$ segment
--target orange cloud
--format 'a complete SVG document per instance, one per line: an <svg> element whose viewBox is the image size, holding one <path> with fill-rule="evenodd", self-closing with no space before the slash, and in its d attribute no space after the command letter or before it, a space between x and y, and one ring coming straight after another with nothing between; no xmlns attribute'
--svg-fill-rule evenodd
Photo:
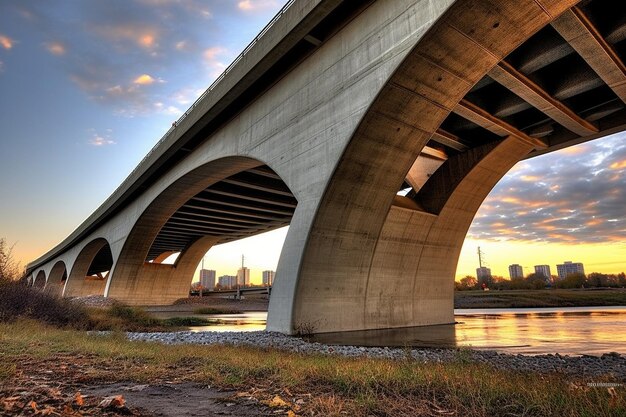
<svg viewBox="0 0 626 417"><path fill-rule="evenodd" d="M203 54L204 58L208 61L212 61L216 59L217 56L225 52L225 49L219 46L217 46L206 49Z"/></svg>
<svg viewBox="0 0 626 417"><path fill-rule="evenodd" d="M558 229L554 226L548 225L538 225L537 227L540 229L550 231L551 231Z"/></svg>
<svg viewBox="0 0 626 417"><path fill-rule="evenodd" d="M142 85L148 85L152 84L157 81L157 80L148 74L142 74L133 80L134 85L135 84Z"/></svg>
<svg viewBox="0 0 626 417"><path fill-rule="evenodd" d="M617 162L616 162L610 165L610 168L613 169L622 169L626 168L626 160L621 161Z"/></svg>
<svg viewBox="0 0 626 417"><path fill-rule="evenodd" d="M586 222L585 225L590 226L595 226L603 223L603 220L597 219L593 219Z"/></svg>
<svg viewBox="0 0 626 417"><path fill-rule="evenodd" d="M58 42L51 42L46 45L47 50L52 54L57 56L64 55L66 52L65 46L62 44Z"/></svg>
<svg viewBox="0 0 626 417"><path fill-rule="evenodd" d="M567 242L571 242L576 240L577 239L570 235L561 234L557 233L550 233L552 234L548 234L548 237L552 239L558 240L562 240Z"/></svg>
<svg viewBox="0 0 626 417"><path fill-rule="evenodd" d="M146 48L151 48L155 46L156 40L154 35L152 34L145 34L141 36L140 36L138 40L137 39L138 44Z"/></svg>
<svg viewBox="0 0 626 417"><path fill-rule="evenodd" d="M8 37L3 35L0 35L0 46L1 46L6 49L9 50L13 47L14 43L14 41Z"/></svg>
<svg viewBox="0 0 626 417"><path fill-rule="evenodd" d="M561 153L567 155L574 155L581 154L588 151L588 147L586 146L582 146L578 145L580 146L574 146L563 149L559 151Z"/></svg>
<svg viewBox="0 0 626 417"><path fill-rule="evenodd" d="M218 56L226 52L225 48L218 46L217 46L206 49L203 54L206 66L210 69L212 76L217 77L223 72L226 67L226 65L218 59Z"/></svg>
<svg viewBox="0 0 626 417"><path fill-rule="evenodd" d="M529 182L535 182L540 180L541 179L537 176L527 175L523 175L519 177L522 181Z"/></svg>
<svg viewBox="0 0 626 417"><path fill-rule="evenodd" d="M121 41L129 41L133 42L142 48L152 50L158 47L158 30L152 27L141 27L130 25L124 25L108 26L97 26L93 29L101 36L107 39L118 42Z"/></svg>
<svg viewBox="0 0 626 417"><path fill-rule="evenodd" d="M519 204L523 202L519 199L515 197L504 197L499 200L502 202L506 203Z"/></svg>

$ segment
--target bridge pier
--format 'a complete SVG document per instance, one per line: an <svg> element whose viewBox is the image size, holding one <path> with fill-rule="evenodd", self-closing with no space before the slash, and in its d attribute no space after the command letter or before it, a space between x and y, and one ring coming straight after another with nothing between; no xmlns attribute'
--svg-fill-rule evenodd
<svg viewBox="0 0 626 417"><path fill-rule="evenodd" d="M114 274L121 275L127 279L121 280L110 280L105 295L130 305L168 305L179 299L188 297L194 273L201 259L216 241L215 237L207 236L193 243L188 249L181 253L173 265L167 264L144 262L145 256L134 256L122 258L115 267Z"/></svg>

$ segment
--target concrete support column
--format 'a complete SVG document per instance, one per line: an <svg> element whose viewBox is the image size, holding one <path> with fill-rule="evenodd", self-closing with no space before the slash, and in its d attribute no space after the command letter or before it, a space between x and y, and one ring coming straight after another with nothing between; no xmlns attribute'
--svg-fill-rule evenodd
<svg viewBox="0 0 626 417"><path fill-rule="evenodd" d="M194 273L200 261L205 254L216 242L218 238L208 236L198 240L179 256L176 263L172 265L167 264L143 262L144 258L138 257L116 265L116 273L122 273L134 279L116 280L112 281L109 287L107 296L131 305L162 305L171 304L178 299L188 297Z"/></svg>
<svg viewBox="0 0 626 417"><path fill-rule="evenodd" d="M397 198L389 209L378 235L337 233L329 234L324 240L330 247L315 249L328 254L318 258L317 271L307 270L308 274L315 274L315 278L302 281L296 296L296 315L292 331L297 331L300 325L319 332L377 329L453 323L453 284L456 267L462 244L472 220L481 203L498 181L515 163L532 150L533 146L515 137L510 137L501 141L449 159L422 189L418 196L425 206L439 208L433 213L425 211L417 204L407 198ZM340 263L325 267L322 260L331 258L333 250L346 254ZM333 246L333 240L340 246Z"/></svg>

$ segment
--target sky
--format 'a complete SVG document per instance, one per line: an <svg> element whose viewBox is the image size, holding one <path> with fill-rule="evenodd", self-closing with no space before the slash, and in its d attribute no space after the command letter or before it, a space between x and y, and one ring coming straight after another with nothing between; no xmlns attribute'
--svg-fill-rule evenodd
<svg viewBox="0 0 626 417"><path fill-rule="evenodd" d="M25 265L64 239L107 198L177 119L259 32L285 2L281 0L184 1L174 0L71 0L62 2L0 0L0 205L0 235L14 246L15 257ZM626 194L626 143L622 134L521 162L498 184L479 211L466 240L457 271L457 277L475 273L477 262L476 249L480 245L494 274L506 276L508 263L518 263L526 267L547 263L553 266L565 260L582 261L588 271L619 272L626 270ZM205 268L216 269L219 275L234 274L244 253L254 281L259 282L262 270L275 269L287 228L269 234L213 248L205 258Z"/></svg>

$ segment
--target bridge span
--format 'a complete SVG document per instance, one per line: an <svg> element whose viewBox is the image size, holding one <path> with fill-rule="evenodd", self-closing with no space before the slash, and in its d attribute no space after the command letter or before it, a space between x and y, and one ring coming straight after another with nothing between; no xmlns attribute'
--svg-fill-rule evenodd
<svg viewBox="0 0 626 417"><path fill-rule="evenodd" d="M187 295L192 276L202 256L210 247L290 224L270 298L268 329L288 333L303 325L321 332L389 328L453 322L453 279L463 239L480 204L501 177L518 161L623 130L626 119L626 21L620 2L590 0L292 0L150 152L117 190L64 241L26 267L31 284L68 296L100 294L132 304L165 304ZM162 264L164 257L180 251L175 265Z"/></svg>

